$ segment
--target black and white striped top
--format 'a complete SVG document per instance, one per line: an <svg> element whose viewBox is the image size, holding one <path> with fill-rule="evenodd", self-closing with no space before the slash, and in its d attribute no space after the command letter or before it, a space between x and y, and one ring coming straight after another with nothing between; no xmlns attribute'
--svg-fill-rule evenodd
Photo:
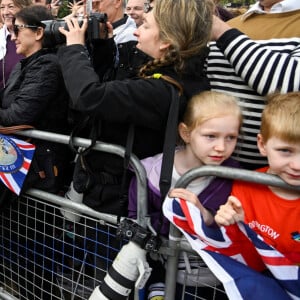
<svg viewBox="0 0 300 300"><path fill-rule="evenodd" d="M217 42L211 42L209 55L207 61L206 69L212 90L228 93L237 97L242 108L244 117L244 122L242 128L242 134L239 140L236 151L233 156L242 163L250 164L254 167L258 167L267 163L265 158L261 157L256 146L256 137L260 127L261 114L264 107L264 96L270 93L277 92L283 93L300 90L300 37L275 39L255 41L251 40L236 29L231 29L224 34Z"/></svg>

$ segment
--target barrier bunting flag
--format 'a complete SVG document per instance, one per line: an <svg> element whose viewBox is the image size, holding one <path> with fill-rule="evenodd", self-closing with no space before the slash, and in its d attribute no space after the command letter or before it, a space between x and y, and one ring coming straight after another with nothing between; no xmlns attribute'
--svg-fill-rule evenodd
<svg viewBox="0 0 300 300"><path fill-rule="evenodd" d="M201 217L199 209L191 203L181 199L173 198L166 198L163 205L163 210L164 214L185 236L194 250L198 253L217 278L222 282L229 299L234 299L259 300L270 299L275 300L300 299L300 267L296 265L275 249L264 242L262 238L247 225L241 222L233 225L220 227L207 227Z"/></svg>
<svg viewBox="0 0 300 300"><path fill-rule="evenodd" d="M30 166L34 153L35 149L34 145L14 137L0 134L0 179L4 184L7 187L13 192L18 195L20 194L24 181L29 170Z"/></svg>

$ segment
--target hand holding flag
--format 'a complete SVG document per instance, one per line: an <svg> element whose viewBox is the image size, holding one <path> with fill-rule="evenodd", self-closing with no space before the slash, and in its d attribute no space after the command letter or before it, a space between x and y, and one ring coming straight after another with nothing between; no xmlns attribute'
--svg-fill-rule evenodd
<svg viewBox="0 0 300 300"><path fill-rule="evenodd" d="M262 300L267 299L277 300L294 299L300 299L300 268L279 252L274 248L265 243L262 238L258 235L247 225L241 222L237 224L215 228L207 227L203 221L199 209L194 205L182 199L167 197L164 202L163 207L164 214L185 236L195 251L200 255L207 265L215 275L223 284L227 294L230 299ZM262 271L266 271L269 275L265 275Z"/></svg>

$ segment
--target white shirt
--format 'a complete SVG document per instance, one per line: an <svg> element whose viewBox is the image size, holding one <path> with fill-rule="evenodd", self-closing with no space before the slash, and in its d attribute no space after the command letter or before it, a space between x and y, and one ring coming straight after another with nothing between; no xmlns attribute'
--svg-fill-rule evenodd
<svg viewBox="0 0 300 300"><path fill-rule="evenodd" d="M204 176L206 177L201 177L196 179L189 183L187 187L185 188L197 195L199 195L211 182L215 177L213 176ZM174 165L173 166L172 180L171 187L169 188L173 188L181 176L177 171Z"/></svg>
<svg viewBox="0 0 300 300"><path fill-rule="evenodd" d="M120 26L119 26L113 30L114 38L115 43L117 44L121 43L125 43L129 41L136 41L137 39L134 35L134 33L136 29L136 24L134 20L129 16L127 17L126 23Z"/></svg>
<svg viewBox="0 0 300 300"><path fill-rule="evenodd" d="M273 13L281 13L288 12L300 9L300 1L298 0L284 0L275 4L271 7L270 11L267 12L263 10L263 9L260 5L259 1L256 2L242 17L243 21L254 13L260 14Z"/></svg>
<svg viewBox="0 0 300 300"><path fill-rule="evenodd" d="M7 37L9 34L9 32L5 24L0 30L0 60L4 58L6 54L6 49L7 51L6 47Z"/></svg>

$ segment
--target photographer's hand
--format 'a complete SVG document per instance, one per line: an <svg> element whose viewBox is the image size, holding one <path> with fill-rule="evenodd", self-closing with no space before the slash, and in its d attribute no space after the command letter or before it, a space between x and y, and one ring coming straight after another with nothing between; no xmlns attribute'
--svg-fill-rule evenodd
<svg viewBox="0 0 300 300"><path fill-rule="evenodd" d="M113 27L111 23L110 22L106 22L107 32L107 37L109 38L113 38Z"/></svg>
<svg viewBox="0 0 300 300"><path fill-rule="evenodd" d="M62 34L66 36L66 44L67 46L75 44L78 44L85 45L85 33L87 29L88 25L88 19L89 18L85 17L81 26L79 24L77 18L66 19L68 30L67 30L62 27L59 28L59 30Z"/></svg>

